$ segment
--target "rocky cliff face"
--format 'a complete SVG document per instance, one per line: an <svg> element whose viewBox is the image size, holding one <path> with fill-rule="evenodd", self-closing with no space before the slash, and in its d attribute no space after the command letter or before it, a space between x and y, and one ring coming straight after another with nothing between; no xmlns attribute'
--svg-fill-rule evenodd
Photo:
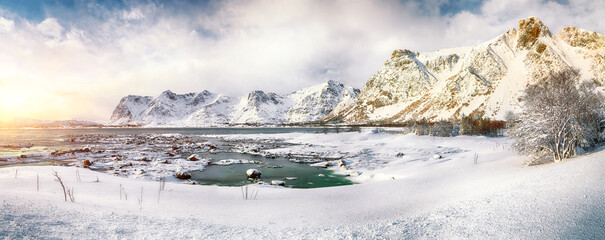
<svg viewBox="0 0 605 240"><path fill-rule="evenodd" d="M379 122L402 122L407 120L426 118L430 120L457 118L463 115L478 114L497 119L503 119L507 111L518 111L520 107L519 98L527 85L540 80L550 72L571 67L580 68L584 78L595 78L603 84L605 71L605 41L603 35L576 28L565 28L555 36L538 18L532 17L519 21L519 29L512 29L491 40L473 47L438 50L430 53L420 53L407 50L396 50L380 69L371 77L355 100L336 108L324 120L342 120L356 123Z"/></svg>
<svg viewBox="0 0 605 240"><path fill-rule="evenodd" d="M272 124L308 122L320 120L339 104L343 104L355 98L359 90L331 80L325 83L299 90L290 94L282 95L260 91L253 91L245 97L232 97L207 91L197 93L177 94L167 90L157 97L128 96L123 98L114 111L110 121L112 125L136 124L153 125L200 126L213 126L233 124Z"/></svg>

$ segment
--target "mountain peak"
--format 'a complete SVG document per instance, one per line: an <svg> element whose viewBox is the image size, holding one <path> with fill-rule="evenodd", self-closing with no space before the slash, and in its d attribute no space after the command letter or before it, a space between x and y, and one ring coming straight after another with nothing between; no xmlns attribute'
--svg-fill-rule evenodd
<svg viewBox="0 0 605 240"><path fill-rule="evenodd" d="M584 47L588 49L594 50L605 46L605 36L601 34L574 27L564 27L557 35L558 38L564 41L573 47Z"/></svg>
<svg viewBox="0 0 605 240"><path fill-rule="evenodd" d="M265 92L261 90L255 90L251 91L248 95L248 99L250 99L256 96L263 95L265 95Z"/></svg>
<svg viewBox="0 0 605 240"><path fill-rule="evenodd" d="M343 84L338 81L334 80L329 80L322 85L325 86L325 88L335 88L339 87L344 86Z"/></svg>
<svg viewBox="0 0 605 240"><path fill-rule="evenodd" d="M539 18L535 17L530 17L523 19L519 20L519 28L517 42L517 46L520 48L524 48L528 49L534 46L537 41L539 37L551 37L552 35L549 29Z"/></svg>
<svg viewBox="0 0 605 240"><path fill-rule="evenodd" d="M415 58L417 54L417 53L414 52L407 49L397 49L399 50L394 50L391 56L391 59L394 59L403 57L404 55L410 58Z"/></svg>
<svg viewBox="0 0 605 240"><path fill-rule="evenodd" d="M171 98L177 94L175 93L170 90L167 90L163 92L162 91L161 96L169 96L167 97Z"/></svg>

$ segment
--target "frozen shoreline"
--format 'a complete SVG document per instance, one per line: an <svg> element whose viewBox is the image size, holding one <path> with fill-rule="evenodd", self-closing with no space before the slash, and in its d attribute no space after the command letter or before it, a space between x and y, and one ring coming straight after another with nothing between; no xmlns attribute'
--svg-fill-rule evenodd
<svg viewBox="0 0 605 240"><path fill-rule="evenodd" d="M242 200L240 187L193 186L168 182L157 203L159 182L117 177L76 167L13 167L0 169L0 236L12 238L24 237L45 238L220 238L239 239L248 238L293 239L328 238L599 238L605 236L605 158L605 152L597 152L561 163L531 167L522 166L523 158L507 150L509 140L505 138L468 137L438 138L422 136L360 133L345 134L262 134L245 136L260 139L280 138L290 142L304 143L273 151L297 152L302 151L320 152L337 148L343 155L361 153L368 149L373 151L347 160L349 165L361 174L353 179L363 183L349 186L312 189L291 189L266 186L250 186L259 191L258 200ZM64 202L61 187L52 180L51 169L58 170L68 187L74 187L76 203ZM120 200L119 191L120 183L128 194L128 200ZM36 173L40 176L40 192L36 192ZM143 204L137 204L143 187ZM478 164L474 164L474 153L479 155ZM76 180L76 169L81 177L81 183ZM442 154L442 158L433 158L435 152Z"/></svg>
<svg viewBox="0 0 605 240"><path fill-rule="evenodd" d="M30 149L25 147L16 149L17 154L11 152L0 154L0 166L43 163L55 165L82 166L101 171L127 177L151 179L155 180L164 179L171 181L179 181L174 178L177 168L186 171L196 171L203 170L208 165L225 165L221 160L226 159L223 153L241 153L245 155L228 157L238 163L251 163L250 157L258 159L265 158L269 161L277 156L264 150L272 148L279 148L290 143L285 143L279 139L264 139L251 142L245 136L253 133L262 132L274 134L283 131L270 128L258 130L241 132L221 129L200 130L196 129L181 129L172 131L168 129L156 129L145 131L128 129L108 130L97 129L93 131L85 130L62 131L58 130L38 136L35 131L27 132L23 139L8 139L9 143L21 143L29 140L36 143L36 147ZM220 137L216 137L216 133L238 134L244 137L236 140L226 141ZM324 159L314 154L315 159L296 159L288 157L291 162L306 163L313 163ZM303 132L317 132L317 129L307 128ZM193 155L198 156L193 160L189 157Z"/></svg>

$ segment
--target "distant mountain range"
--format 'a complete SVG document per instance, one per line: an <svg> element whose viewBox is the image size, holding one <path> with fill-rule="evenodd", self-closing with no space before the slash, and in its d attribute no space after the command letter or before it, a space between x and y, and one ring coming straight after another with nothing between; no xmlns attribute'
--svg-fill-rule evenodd
<svg viewBox="0 0 605 240"><path fill-rule="evenodd" d="M555 35L536 16L520 20L518 29L513 28L493 39L475 46L440 50L429 53L421 53L405 49L393 51L391 56L368 81L361 91L334 81L302 89L286 95L254 91L244 97L235 97L204 91L198 93L178 94L167 91L156 97L142 96L128 96L123 98L115 109L110 121L111 125L136 124L141 125L214 126L232 124L267 124L300 123L319 121L343 123L395 123L425 118L431 120L458 118L464 115L477 115L502 120L507 111L519 112L521 104L520 99L526 87L542 79L551 72L572 67L578 68L585 79L595 79L601 84L605 83L605 35L573 27L565 28Z"/></svg>
<svg viewBox="0 0 605 240"><path fill-rule="evenodd" d="M0 128L68 128L91 127L101 127L105 125L98 122L83 120L47 120L25 119L17 119L6 122L0 122Z"/></svg>
<svg viewBox="0 0 605 240"><path fill-rule="evenodd" d="M359 90L342 84L336 81L331 80L321 84L305 88L286 95L282 95L260 91L254 91L243 97L234 97L207 91L183 94L177 94L170 91L166 91L156 97L130 95L122 98L112 114L109 125L137 125L160 126L218 126L238 124L276 124L303 123L317 121L323 118L339 105L350 104L358 94Z"/></svg>

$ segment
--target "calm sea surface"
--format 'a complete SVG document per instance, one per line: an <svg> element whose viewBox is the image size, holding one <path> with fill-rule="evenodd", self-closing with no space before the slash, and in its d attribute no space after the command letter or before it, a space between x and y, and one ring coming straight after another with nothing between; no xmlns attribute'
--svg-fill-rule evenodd
<svg viewBox="0 0 605 240"><path fill-rule="evenodd" d="M64 141L72 136L83 135L111 134L116 135L153 134L169 134L198 135L234 135L257 134L296 133L323 133L349 131L349 128L327 128L319 127L305 128L283 127L263 127L261 128L93 128L71 129L0 129L0 156L17 156L26 153L39 153L53 151L58 149L62 149L82 146L82 144ZM25 149L19 149L6 147L9 145L15 146L21 144L33 144L33 147Z"/></svg>

